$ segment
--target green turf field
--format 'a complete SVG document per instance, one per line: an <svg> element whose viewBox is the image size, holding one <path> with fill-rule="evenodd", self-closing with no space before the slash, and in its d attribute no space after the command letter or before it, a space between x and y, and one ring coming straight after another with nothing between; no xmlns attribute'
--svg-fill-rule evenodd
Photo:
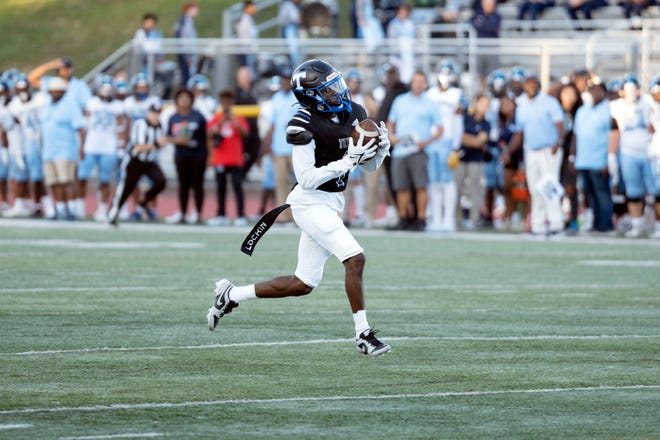
<svg viewBox="0 0 660 440"><path fill-rule="evenodd" d="M158 438L380 439L447 438L563 439L567 438L658 439L660 432L660 242L582 239L547 242L523 240L515 236L474 234L442 239L422 234L355 233L367 252L367 303L370 322L394 351L378 359L363 358L354 348L352 320L343 289L341 264L331 259L321 286L305 298L246 302L222 320L216 332L207 331L205 315L214 281L224 275L239 284L293 271L298 237L294 231L272 231L250 259L237 251L245 231L161 226L150 229L129 225L117 231L90 225L53 227L43 222L28 227L0 222L0 438L51 439Z"/></svg>

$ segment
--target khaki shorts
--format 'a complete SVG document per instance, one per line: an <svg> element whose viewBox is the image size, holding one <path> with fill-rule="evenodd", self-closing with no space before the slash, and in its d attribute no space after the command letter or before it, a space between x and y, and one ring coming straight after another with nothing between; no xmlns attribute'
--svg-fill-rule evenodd
<svg viewBox="0 0 660 440"><path fill-rule="evenodd" d="M48 187L56 184L66 184L74 181L75 177L77 162L65 160L61 159L62 160L57 160L44 162L43 166L45 182Z"/></svg>

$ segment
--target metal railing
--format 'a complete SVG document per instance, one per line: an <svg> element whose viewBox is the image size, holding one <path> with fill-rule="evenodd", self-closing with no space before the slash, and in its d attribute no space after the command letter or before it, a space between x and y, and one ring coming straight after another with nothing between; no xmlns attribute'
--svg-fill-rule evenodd
<svg viewBox="0 0 660 440"><path fill-rule="evenodd" d="M452 58L465 70L468 92L475 92L479 85L477 62L480 56L496 56L502 68L519 65L537 73L543 85L549 84L551 78L564 74L569 70L586 67L597 71L604 76L616 76L628 71L638 74L644 87L660 65L660 20L646 20L641 31L610 29L593 33L577 33L571 37L538 37L528 34L523 38L478 39L472 27L465 24L420 26L418 38L414 47L416 68L433 73L442 58ZM90 81L97 73L111 73L122 69L131 74L144 70L152 79L156 76L158 59L178 54L196 54L208 60L208 73L215 90L233 84L233 70L236 56L246 51L245 45L237 38L201 39L161 39L143 47L136 41L129 41L86 75L84 79ZM358 67L363 75L365 86L375 86L378 81L378 68L385 62L398 56L398 47L392 40L383 40L370 52L362 39L301 38L300 43L300 58L321 57L343 69ZM288 56L289 49L284 39L256 39L249 47L263 63L277 56ZM453 33L454 38L431 38L435 32Z"/></svg>

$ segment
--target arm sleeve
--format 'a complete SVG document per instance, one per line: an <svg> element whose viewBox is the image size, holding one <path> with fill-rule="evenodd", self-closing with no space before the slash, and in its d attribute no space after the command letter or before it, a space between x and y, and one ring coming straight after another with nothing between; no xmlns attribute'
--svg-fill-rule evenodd
<svg viewBox="0 0 660 440"><path fill-rule="evenodd" d="M295 145L292 152L292 160L294 172L299 185L304 189L308 190L315 189L324 183L340 176L349 171L352 167L342 160L338 160L321 167L315 167L315 143L312 139L309 143L302 145Z"/></svg>
<svg viewBox="0 0 660 440"><path fill-rule="evenodd" d="M373 159L366 163L361 165L360 166L362 170L372 173L377 171L379 169L383 162L386 156L383 156L379 154L376 154L376 155Z"/></svg>

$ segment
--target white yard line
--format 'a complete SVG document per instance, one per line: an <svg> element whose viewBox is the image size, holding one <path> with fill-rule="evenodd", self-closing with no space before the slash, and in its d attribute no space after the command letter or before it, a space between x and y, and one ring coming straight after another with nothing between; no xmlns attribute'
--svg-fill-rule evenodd
<svg viewBox="0 0 660 440"><path fill-rule="evenodd" d="M328 396L294 397L263 399L232 399L205 401L173 402L158 402L146 403L101 405L70 407L56 407L30 408L0 411L0 415L7 415L41 413L78 412L88 412L145 409L163 409L208 406L258 404L313 402L363 400L387 400L456 397L487 396L526 394L576 393L610 391L639 391L660 390L660 385L629 385L625 386L606 386L536 389L498 390L466 391L420 393L398 394L363 395L352 396L348 395Z"/></svg>
<svg viewBox="0 0 660 440"><path fill-rule="evenodd" d="M0 246L43 247L70 248L95 249L158 249L162 248L185 249L198 249L207 246L202 242L173 242L151 241L85 241L77 239L0 239Z"/></svg>
<svg viewBox="0 0 660 440"><path fill-rule="evenodd" d="M428 240L455 240L478 241L515 242L521 241L559 244L574 244L581 243L610 246L615 245L660 247L660 240L645 239L645 240L636 239L582 236L572 237L556 240L548 240L523 234L495 232L489 233L485 232L438 233L422 233L402 231L389 231L378 229L353 229L352 233L357 236L388 237ZM249 227L211 227L204 225L172 225L161 223L129 223L120 223L119 229L128 231L163 232L214 234L243 234L249 231ZM0 227L16 227L36 229L99 230L111 231L115 229L102 223L88 222L59 222L30 219L2 219ZM268 234L289 235L299 235L298 227L279 227L275 225Z"/></svg>
<svg viewBox="0 0 660 440"><path fill-rule="evenodd" d="M652 260L581 260L576 263L583 266L604 267L644 267L642 268L651 267L660 267L660 261Z"/></svg>
<svg viewBox="0 0 660 440"><path fill-rule="evenodd" d="M529 290L564 289L643 289L660 286L660 282L642 283L526 283L518 284L514 283L504 284L491 284L487 283L477 284L448 284L404 285L396 285L392 284L382 285L371 283L367 280L365 284L366 289L383 290L400 290L404 291L409 290L456 290L463 291L467 290L502 291L507 291L525 289ZM339 288L343 288L345 282L341 281L329 280L323 282L318 289Z"/></svg>
<svg viewBox="0 0 660 440"><path fill-rule="evenodd" d="M124 286L114 287L108 286L106 287L47 287L25 288L0 288L0 293L29 293L52 292L75 292L98 291L155 291L179 289L171 286L167 287L155 286Z"/></svg>
<svg viewBox="0 0 660 440"><path fill-rule="evenodd" d="M113 439L136 438L147 438L160 437L164 436L164 434L152 432L148 432L146 433L131 433L119 434L103 435L83 436L61 437L60 436L59 440L86 440L109 439Z"/></svg>
<svg viewBox="0 0 660 440"><path fill-rule="evenodd" d="M169 346L118 347L94 347L78 349L37 350L8 353L0 353L0 357L52 355L59 354L105 352L129 352L175 350L197 350L212 349L281 346L311 345L320 344L345 343L352 342L354 339L314 339L312 340L286 341L252 342L219 344ZM416 337L391 337L383 338L386 342L405 341L473 341L496 342L548 340L605 340L628 339L652 339L660 337L660 335L532 335L527 336L481 337L426 337L422 336Z"/></svg>
<svg viewBox="0 0 660 440"><path fill-rule="evenodd" d="M0 424L0 430L22 429L29 428L33 427L33 425L31 424Z"/></svg>

